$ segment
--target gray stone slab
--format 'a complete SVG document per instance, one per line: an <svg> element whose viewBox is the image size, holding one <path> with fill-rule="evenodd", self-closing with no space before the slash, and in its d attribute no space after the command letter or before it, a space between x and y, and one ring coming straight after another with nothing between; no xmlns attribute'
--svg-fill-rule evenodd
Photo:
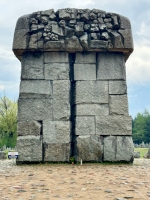
<svg viewBox="0 0 150 200"><path fill-rule="evenodd" d="M44 71L45 79L48 80L69 80L69 63L48 63L50 64L45 64Z"/></svg>
<svg viewBox="0 0 150 200"><path fill-rule="evenodd" d="M48 143L49 144L45 143L44 144L44 161L59 162L69 162L70 154L70 143L66 143L58 144L59 143L54 144Z"/></svg>
<svg viewBox="0 0 150 200"><path fill-rule="evenodd" d="M103 80L120 79L125 79L125 64L124 57L122 53L98 53L98 63L97 76L97 80Z"/></svg>
<svg viewBox="0 0 150 200"><path fill-rule="evenodd" d="M128 115L128 102L127 95L111 95L109 96L110 100L109 102L110 110L110 114L113 115Z"/></svg>
<svg viewBox="0 0 150 200"><path fill-rule="evenodd" d="M74 64L74 80L96 80L96 64Z"/></svg>
<svg viewBox="0 0 150 200"><path fill-rule="evenodd" d="M70 37L72 38L66 38L65 41L65 50L71 52L80 51L84 50L83 49L77 37L75 36Z"/></svg>
<svg viewBox="0 0 150 200"><path fill-rule="evenodd" d="M110 116L96 116L96 135L102 135L100 136L107 135L131 135L132 133L132 118L130 116L116 115L112 115Z"/></svg>
<svg viewBox="0 0 150 200"><path fill-rule="evenodd" d="M109 94L127 94L127 88L126 81L109 81Z"/></svg>
<svg viewBox="0 0 150 200"><path fill-rule="evenodd" d="M95 135L95 117L93 116L76 116L75 123L76 123L75 128L75 134L78 135Z"/></svg>
<svg viewBox="0 0 150 200"><path fill-rule="evenodd" d="M109 115L109 109L108 104L77 104L76 107L76 115L79 116L79 115L84 116L84 115L88 116L92 115L94 116L103 115L101 116Z"/></svg>
<svg viewBox="0 0 150 200"><path fill-rule="evenodd" d="M32 135L36 136L40 136L41 132L41 127L42 127L41 123L40 123L36 121L19 121L17 124L17 135L20 136Z"/></svg>
<svg viewBox="0 0 150 200"><path fill-rule="evenodd" d="M93 49L97 50L98 48L98 50L101 49L107 49L108 47L108 41L100 40L91 40L90 44L90 48Z"/></svg>
<svg viewBox="0 0 150 200"><path fill-rule="evenodd" d="M22 80L20 84L20 89L19 98L52 98L52 83L50 81L42 80Z"/></svg>
<svg viewBox="0 0 150 200"><path fill-rule="evenodd" d="M114 162L117 161L133 162L134 156L134 147L133 143L132 138L131 136L109 136L104 138L104 161L110 161Z"/></svg>
<svg viewBox="0 0 150 200"><path fill-rule="evenodd" d="M124 48L122 41L121 35L119 33L115 32L111 32L111 34L110 32L111 38L113 45L114 48Z"/></svg>
<svg viewBox="0 0 150 200"><path fill-rule="evenodd" d="M29 20L31 15L28 14L28 15L21 16L17 21L16 25L15 30L25 29L29 29L30 28L29 25Z"/></svg>
<svg viewBox="0 0 150 200"><path fill-rule="evenodd" d="M31 49L36 50L38 46L38 42L37 44L38 39L38 35L39 34L35 33L31 35L30 38L28 48Z"/></svg>
<svg viewBox="0 0 150 200"><path fill-rule="evenodd" d="M134 49L133 48L133 41L131 29L127 29L123 30L119 30L118 32L122 35L124 42L124 48Z"/></svg>
<svg viewBox="0 0 150 200"><path fill-rule="evenodd" d="M104 103L108 103L108 81L76 81L76 104L84 103L88 104L89 103L100 103L98 104Z"/></svg>
<svg viewBox="0 0 150 200"><path fill-rule="evenodd" d="M18 119L19 121L28 120L36 120L40 121L48 118L51 119L52 119L52 100L50 99L19 99L18 102Z"/></svg>
<svg viewBox="0 0 150 200"><path fill-rule="evenodd" d="M42 53L38 53L34 52L33 53L29 52L25 52L23 55L22 60L22 66L21 75L21 79L44 79L44 74L43 69L44 71L43 60L43 55Z"/></svg>
<svg viewBox="0 0 150 200"><path fill-rule="evenodd" d="M65 44L63 40L61 41L49 41L45 43L44 48L45 49L51 51L58 51L66 49L65 48Z"/></svg>
<svg viewBox="0 0 150 200"><path fill-rule="evenodd" d="M17 161L23 161L38 162L42 161L42 140L40 136L18 136L17 141L16 149L18 152L18 156L19 154Z"/></svg>
<svg viewBox="0 0 150 200"><path fill-rule="evenodd" d="M88 36L88 35L85 31L85 34L80 37L79 40L84 50L88 50L89 49Z"/></svg>
<svg viewBox="0 0 150 200"><path fill-rule="evenodd" d="M21 29L19 30L15 30L13 42L13 50L17 49L18 50L27 49L27 47L29 39L29 35L27 34L29 31L29 29Z"/></svg>
<svg viewBox="0 0 150 200"><path fill-rule="evenodd" d="M69 62L69 60L68 53L66 52L45 52L44 55L44 63L64 63L62 62L67 63Z"/></svg>
<svg viewBox="0 0 150 200"><path fill-rule="evenodd" d="M122 29L131 29L131 27L130 20L126 17L119 15L120 27Z"/></svg>
<svg viewBox="0 0 150 200"><path fill-rule="evenodd" d="M96 53L94 52L83 52L81 53L76 53L76 57L75 62L77 64L83 64L81 63L90 64L96 64Z"/></svg>
<svg viewBox="0 0 150 200"><path fill-rule="evenodd" d="M75 159L79 162L80 162L82 158L83 163L84 162L92 161L101 162L102 160L103 150L102 139L100 137L96 136L78 136L76 140L76 148Z"/></svg>
<svg viewBox="0 0 150 200"><path fill-rule="evenodd" d="M56 81L53 81L53 119L54 121L61 120L59 121L69 120L70 116L70 81L66 80L60 80Z"/></svg>
<svg viewBox="0 0 150 200"><path fill-rule="evenodd" d="M70 122L68 121L54 121L44 120L43 123L43 142L50 143L60 143L58 144L65 143L69 143L70 141Z"/></svg>

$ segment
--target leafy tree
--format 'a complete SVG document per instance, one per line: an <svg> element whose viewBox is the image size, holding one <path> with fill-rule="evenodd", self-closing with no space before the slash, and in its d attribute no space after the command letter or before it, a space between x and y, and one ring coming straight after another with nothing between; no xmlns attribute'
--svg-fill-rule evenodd
<svg viewBox="0 0 150 200"><path fill-rule="evenodd" d="M145 143L149 143L150 141L150 112L149 114L148 110L146 110L142 113L138 113L136 117L135 118L134 120L133 118L133 139L134 143L138 143L138 144L142 142L143 141Z"/></svg>
<svg viewBox="0 0 150 200"><path fill-rule="evenodd" d="M0 98L0 147L1 147L5 145L8 147L15 147L16 143L17 135L17 102L11 100L4 95L4 96Z"/></svg>

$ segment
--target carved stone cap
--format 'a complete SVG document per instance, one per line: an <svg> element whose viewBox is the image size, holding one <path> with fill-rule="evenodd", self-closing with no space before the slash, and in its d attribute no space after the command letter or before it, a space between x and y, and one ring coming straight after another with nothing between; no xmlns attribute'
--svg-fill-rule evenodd
<svg viewBox="0 0 150 200"><path fill-rule="evenodd" d="M85 9L65 8L67 9L60 9L55 12L51 9L45 11L41 11L35 12L31 14L20 17L17 22L14 35L13 46L13 50L17 58L21 60L22 53L26 51L61 51L72 52L91 51L100 52L98 51L107 52L124 52L126 60L133 51L133 42L130 22L128 18L115 13L108 13L104 11L96 9L91 10Z"/></svg>

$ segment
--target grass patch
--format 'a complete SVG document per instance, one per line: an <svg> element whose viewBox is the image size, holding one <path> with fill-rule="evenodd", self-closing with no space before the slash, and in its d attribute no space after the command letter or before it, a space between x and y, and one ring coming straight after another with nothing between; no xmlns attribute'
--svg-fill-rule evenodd
<svg viewBox="0 0 150 200"><path fill-rule="evenodd" d="M139 152L140 152L140 158L144 158L142 157L148 152L148 148L135 148L134 151Z"/></svg>

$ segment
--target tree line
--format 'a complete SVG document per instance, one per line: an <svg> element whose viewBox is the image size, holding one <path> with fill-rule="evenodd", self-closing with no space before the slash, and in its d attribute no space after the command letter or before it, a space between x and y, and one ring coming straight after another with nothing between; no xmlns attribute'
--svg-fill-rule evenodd
<svg viewBox="0 0 150 200"><path fill-rule="evenodd" d="M17 134L17 101L13 101L4 95L3 97L0 97L0 148L2 148L5 144L6 146L7 147L14 147L16 146ZM147 110L143 111L145 112L139 113L138 113L134 119L132 121L132 132L133 142L138 144L142 143L142 140L145 143L150 143L150 112Z"/></svg>

